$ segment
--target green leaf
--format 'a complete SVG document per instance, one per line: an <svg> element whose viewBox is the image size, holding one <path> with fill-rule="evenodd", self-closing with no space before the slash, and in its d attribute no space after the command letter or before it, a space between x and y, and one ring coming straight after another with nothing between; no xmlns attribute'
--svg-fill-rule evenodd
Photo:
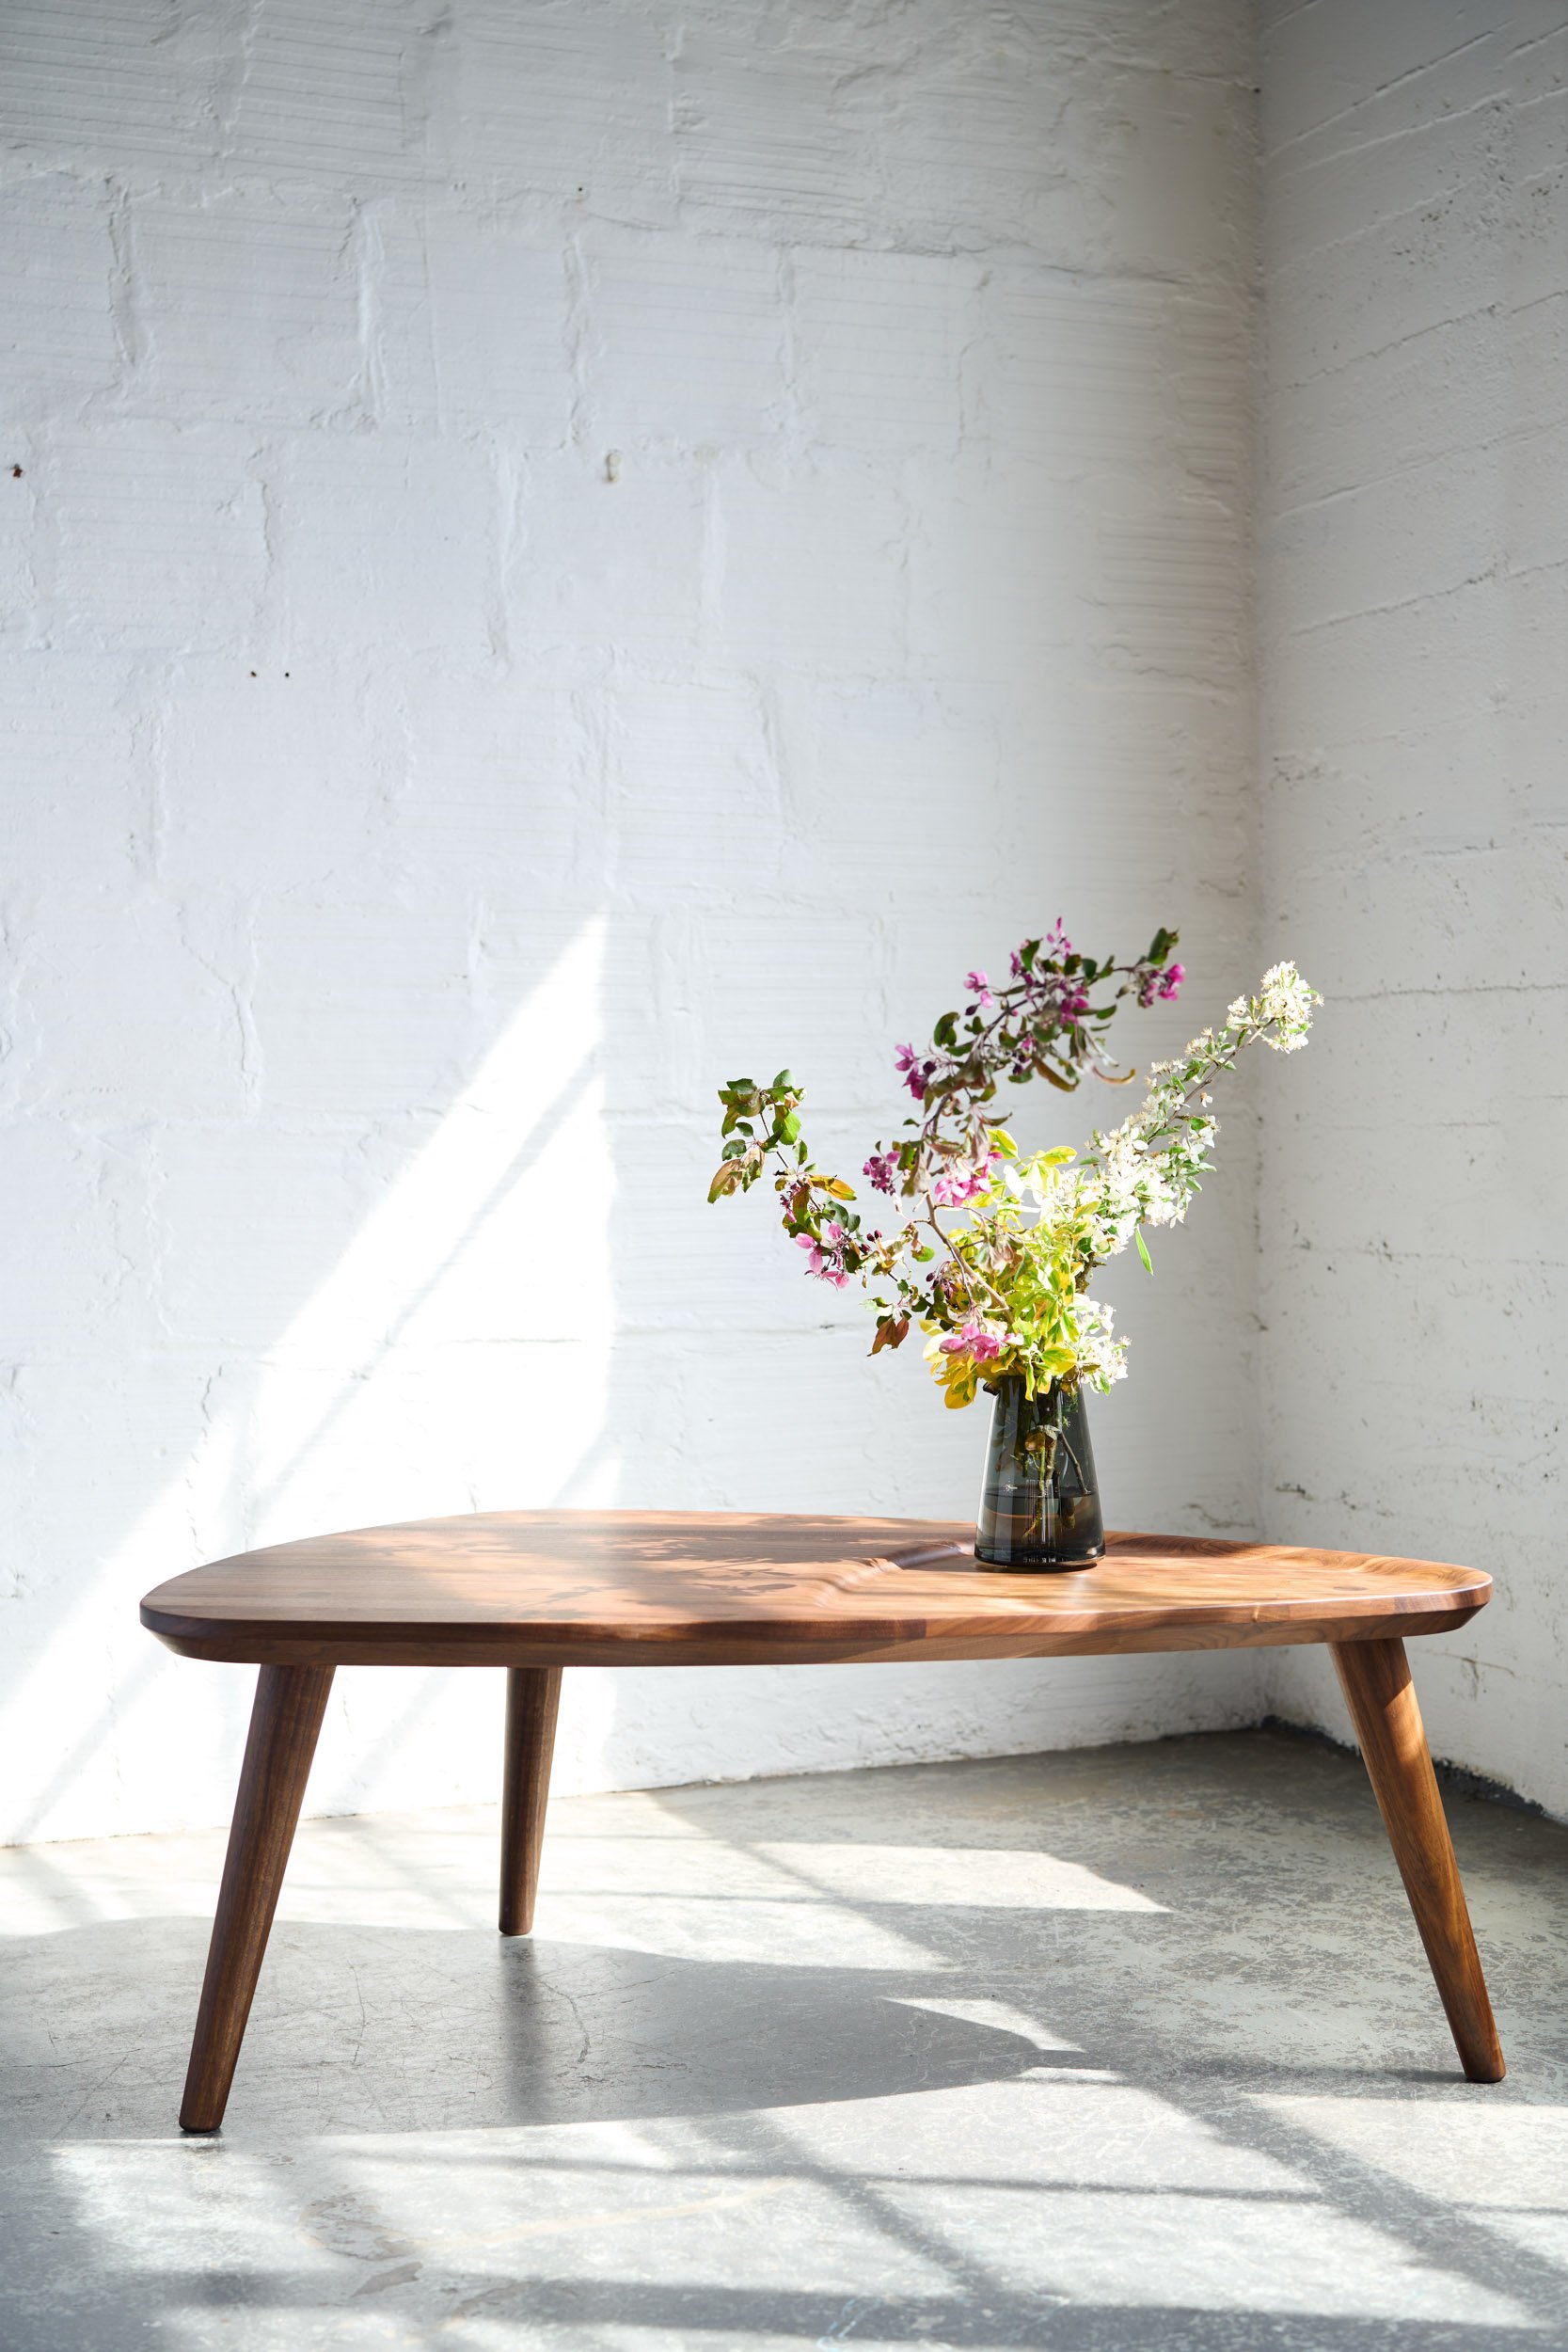
<svg viewBox="0 0 1568 2352"><path fill-rule="evenodd" d="M800 1119L791 1111L776 1121L774 1132L774 1139L787 1145L797 1142L801 1131Z"/></svg>
<svg viewBox="0 0 1568 2352"><path fill-rule="evenodd" d="M772 1091L796 1091L796 1083L788 1068L779 1071L772 1083Z"/></svg>
<svg viewBox="0 0 1568 2352"><path fill-rule="evenodd" d="M1152 1274L1153 1270L1152 1261L1140 1226L1135 1229L1135 1240L1139 1255L1147 1271Z"/></svg>

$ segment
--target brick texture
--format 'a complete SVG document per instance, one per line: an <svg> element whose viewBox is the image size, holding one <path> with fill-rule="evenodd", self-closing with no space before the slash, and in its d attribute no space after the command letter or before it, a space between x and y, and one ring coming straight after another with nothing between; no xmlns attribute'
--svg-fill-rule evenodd
<svg viewBox="0 0 1568 2352"><path fill-rule="evenodd" d="M1254 56L1243 2L879 6L389 0L83 0L8 8L0 24L0 718L14 783L0 904L0 1152L6 1168L0 1449L12 1514L0 1675L3 1835L77 1836L225 1815L247 1677L167 1661L135 1625L139 1590L200 1558L328 1525L553 1499L973 1514L982 1417L943 1415L915 1358L865 1362L866 1327L776 1239L763 1200L705 1208L718 1081L791 1061L821 1133L852 1168L900 1113L890 1048L941 1012L960 975L1061 913L1099 949L1180 922L1191 993L1141 1025L1134 1051L1165 1051L1224 1006L1256 961L1247 874ZM1148 1661L769 1677L723 1696L679 1674L581 1681L562 1724L564 1785L634 1783L1039 1745L1249 1718L1258 1690L1244 1661ZM1097 1423L1114 1517L1240 1533L1255 1518L1251 1128L1238 1101L1215 1187L1148 1279L1116 1271L1136 1373ZM313 1788L324 1808L489 1796L500 1754L495 1678L345 1677ZM1109 1104L1031 1104L1032 1129L1079 1136ZM1398 325L1430 323L1413 264Z"/></svg>
<svg viewBox="0 0 1568 2352"><path fill-rule="evenodd" d="M1329 996L1321 1044L1268 1089L1261 1194L1265 1525L1281 1540L1328 1540L1479 1564L1498 1576L1498 1597L1473 1628L1421 1649L1421 1698L1438 1751L1568 1812L1560 1659L1568 1632L1560 1539L1568 1281L1560 1236L1568 841L1562 760L1568 694L1568 34L1560 7L1352 6L1265 10L1266 403L1260 552L1264 751L1260 880L1269 945L1288 943ZM1274 1688L1283 1710L1345 1728L1333 1680L1306 1654L1280 1659Z"/></svg>

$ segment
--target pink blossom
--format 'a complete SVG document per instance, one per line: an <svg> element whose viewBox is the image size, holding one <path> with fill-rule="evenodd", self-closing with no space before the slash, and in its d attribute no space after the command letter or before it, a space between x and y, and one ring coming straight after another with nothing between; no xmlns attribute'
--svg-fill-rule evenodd
<svg viewBox="0 0 1568 2352"><path fill-rule="evenodd" d="M926 1090L926 1081L932 1066L929 1062L924 1065L911 1043L896 1048L895 1067L904 1076L907 1087L916 1101L923 1100Z"/></svg>
<svg viewBox="0 0 1568 2352"><path fill-rule="evenodd" d="M897 1153L891 1151L883 1153L873 1153L863 1165L863 1172L870 1181L874 1188L892 1196L895 1189L895 1180L899 1168Z"/></svg>
<svg viewBox="0 0 1568 2352"><path fill-rule="evenodd" d="M830 1248L824 1249L817 1239L809 1233L796 1234L795 1240L808 1254L808 1272L840 1289L847 1287L849 1278L842 1263L841 1246L845 1238L844 1228L834 1220L823 1229Z"/></svg>
<svg viewBox="0 0 1568 2352"><path fill-rule="evenodd" d="M1038 945L1043 953L1043 962L1061 962L1073 954L1073 946L1065 930L1062 918L1058 916L1050 931ZM1015 978L1026 976L1021 949L1013 952L1010 959L1011 970ZM1044 981L1047 977L1042 968L1042 960L1038 957L1028 977L1033 980Z"/></svg>
<svg viewBox="0 0 1568 2352"><path fill-rule="evenodd" d="M966 1206L975 1199L983 1189L999 1162L999 1155L992 1152L984 1161L964 1166L951 1166L934 1179L931 1188L932 1200L938 1205L953 1207Z"/></svg>
<svg viewBox="0 0 1568 2352"><path fill-rule="evenodd" d="M1175 998L1185 976L1183 966L1179 961L1168 965L1162 977L1159 988L1159 994L1164 999Z"/></svg>
<svg viewBox="0 0 1568 2352"><path fill-rule="evenodd" d="M988 1009L993 1007L996 1001L989 986L988 975L982 970L973 970L966 975L966 985L982 1009Z"/></svg>
<svg viewBox="0 0 1568 2352"><path fill-rule="evenodd" d="M989 1361L1000 1355L1007 1335L999 1335L981 1323L977 1316L971 1315L959 1330L940 1343L940 1351L951 1355L967 1355L977 1363Z"/></svg>

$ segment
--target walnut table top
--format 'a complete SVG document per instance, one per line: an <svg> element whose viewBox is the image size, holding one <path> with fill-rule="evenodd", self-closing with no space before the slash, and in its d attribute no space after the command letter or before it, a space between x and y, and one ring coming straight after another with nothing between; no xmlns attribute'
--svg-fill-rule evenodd
<svg viewBox="0 0 1568 2352"><path fill-rule="evenodd" d="M181 1655L247 1662L563 1665L771 1663L1069 1655L1338 1642L1448 1630L1487 1602L1492 1581L1476 1570L1419 1561L1174 1536L1112 1534L1103 1561L1075 1571L1022 1572L976 1567L971 1529L936 1521L589 1511L483 1514L358 1531L263 1549L194 1570L159 1587L142 1601L142 1623Z"/></svg>

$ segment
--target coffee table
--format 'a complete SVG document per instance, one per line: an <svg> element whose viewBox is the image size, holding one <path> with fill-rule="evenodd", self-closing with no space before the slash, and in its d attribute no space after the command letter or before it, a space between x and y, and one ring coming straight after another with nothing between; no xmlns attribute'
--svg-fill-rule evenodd
<svg viewBox="0 0 1568 2352"><path fill-rule="evenodd" d="M1328 1644L1465 2075L1478 2083L1500 2080L1505 2069L1402 1642L1457 1627L1490 1598L1491 1579L1465 1567L1408 1560L1158 1535L1111 1534L1103 1561L1077 1572L1021 1573L976 1567L971 1529L933 1522L819 1517L571 1512L481 1514L340 1534L253 1551L175 1577L142 1600L141 1622L180 1655L261 1667L180 2119L188 2133L220 2127L336 1666L502 1666L508 1675L501 1833L500 1933L525 1935L531 1926L562 1672L571 1666L723 1665L970 1660Z"/></svg>

